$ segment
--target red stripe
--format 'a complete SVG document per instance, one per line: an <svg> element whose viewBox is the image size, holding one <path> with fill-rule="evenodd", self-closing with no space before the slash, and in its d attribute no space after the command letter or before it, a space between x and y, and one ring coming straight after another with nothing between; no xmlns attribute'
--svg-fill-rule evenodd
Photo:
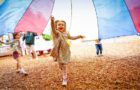
<svg viewBox="0 0 140 90"><path fill-rule="evenodd" d="M49 20L50 15L51 15L54 2L51 2L54 0L33 0L31 4L21 19L18 23L15 29L15 32L19 32L23 31L24 32L29 31L38 33L42 33L44 30Z"/></svg>
<svg viewBox="0 0 140 90"><path fill-rule="evenodd" d="M125 0L129 10L132 18L135 26L137 30L138 33L140 33L140 0Z"/></svg>

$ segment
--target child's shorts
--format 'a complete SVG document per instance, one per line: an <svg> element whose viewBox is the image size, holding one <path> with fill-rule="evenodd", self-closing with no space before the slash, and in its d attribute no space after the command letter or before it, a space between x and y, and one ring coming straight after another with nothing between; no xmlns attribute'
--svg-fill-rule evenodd
<svg viewBox="0 0 140 90"><path fill-rule="evenodd" d="M14 51L13 54L13 58L16 59L20 56L19 55L18 51Z"/></svg>

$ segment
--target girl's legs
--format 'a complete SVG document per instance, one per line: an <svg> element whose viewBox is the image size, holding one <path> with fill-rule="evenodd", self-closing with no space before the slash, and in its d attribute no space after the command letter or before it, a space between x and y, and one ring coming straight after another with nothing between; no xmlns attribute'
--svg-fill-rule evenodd
<svg viewBox="0 0 140 90"><path fill-rule="evenodd" d="M13 58L17 61L16 68L17 66L17 70L18 72L21 68L21 62L19 56L19 52L17 51L13 51Z"/></svg>
<svg viewBox="0 0 140 90"><path fill-rule="evenodd" d="M22 67L21 62L21 58L19 57L16 59L17 63L17 73L23 74L24 75L28 75L26 71L25 73L25 71Z"/></svg>
<svg viewBox="0 0 140 90"><path fill-rule="evenodd" d="M65 64L59 63L59 68L60 68L62 72L62 76L63 82L62 80L62 85L67 85L67 64Z"/></svg>
<svg viewBox="0 0 140 90"><path fill-rule="evenodd" d="M17 70L19 70L23 67L21 67L21 62L20 58L18 58L16 59L17 63Z"/></svg>

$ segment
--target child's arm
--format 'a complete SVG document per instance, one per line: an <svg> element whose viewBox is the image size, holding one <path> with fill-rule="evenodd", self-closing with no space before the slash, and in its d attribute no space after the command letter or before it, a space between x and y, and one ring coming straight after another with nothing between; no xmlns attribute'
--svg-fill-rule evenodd
<svg viewBox="0 0 140 90"><path fill-rule="evenodd" d="M1 42L0 40L0 44L3 44L2 40Z"/></svg>
<svg viewBox="0 0 140 90"><path fill-rule="evenodd" d="M69 34L69 39L74 40L82 38L84 38L86 37L82 35L74 36L70 36Z"/></svg>
<svg viewBox="0 0 140 90"><path fill-rule="evenodd" d="M97 39L91 39L87 40L82 40L82 42L94 42L92 41L97 42Z"/></svg>
<svg viewBox="0 0 140 90"><path fill-rule="evenodd" d="M6 42L0 42L2 43L8 45L12 44L16 42L16 40L9 42L4 43Z"/></svg>
<svg viewBox="0 0 140 90"><path fill-rule="evenodd" d="M54 18L55 17L51 16L51 24L52 32L56 35L57 34L55 25Z"/></svg>
<svg viewBox="0 0 140 90"><path fill-rule="evenodd" d="M37 33L33 32L33 36L37 36Z"/></svg>

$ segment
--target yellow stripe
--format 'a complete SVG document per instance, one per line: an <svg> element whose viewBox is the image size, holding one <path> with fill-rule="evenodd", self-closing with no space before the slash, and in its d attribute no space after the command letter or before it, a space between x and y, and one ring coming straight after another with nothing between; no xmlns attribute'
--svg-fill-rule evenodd
<svg viewBox="0 0 140 90"><path fill-rule="evenodd" d="M71 42L70 44L70 40L66 39L67 44L70 46Z"/></svg>

